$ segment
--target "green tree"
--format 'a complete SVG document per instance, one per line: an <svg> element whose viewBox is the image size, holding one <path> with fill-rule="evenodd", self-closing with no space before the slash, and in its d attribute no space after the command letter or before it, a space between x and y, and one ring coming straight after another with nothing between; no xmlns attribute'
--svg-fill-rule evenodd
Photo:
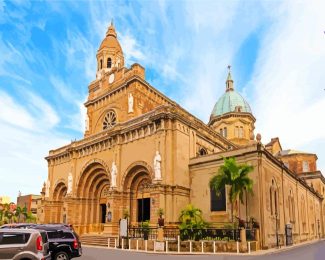
<svg viewBox="0 0 325 260"><path fill-rule="evenodd" d="M203 229L207 228L208 224L204 221L202 215L202 211L198 208L194 207L191 203L185 207L186 208L181 211L180 215L179 220L181 223L179 226L181 238L182 240L187 238L190 239L198 240L202 235Z"/></svg>
<svg viewBox="0 0 325 260"><path fill-rule="evenodd" d="M241 203L244 204L243 198L245 193L249 193L253 195L253 189L252 191L253 184L253 180L249 178L248 174L253 171L254 167L246 164L237 165L235 158L224 158L224 163L219 169L217 173L210 180L210 187L215 191L217 196L219 196L222 189L227 185L229 186L229 190L228 197L231 203L231 218L233 223L233 205L238 196Z"/></svg>

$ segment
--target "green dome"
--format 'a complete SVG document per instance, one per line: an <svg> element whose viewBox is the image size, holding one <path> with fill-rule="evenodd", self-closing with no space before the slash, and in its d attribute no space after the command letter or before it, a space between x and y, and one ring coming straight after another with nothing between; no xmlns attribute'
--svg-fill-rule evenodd
<svg viewBox="0 0 325 260"><path fill-rule="evenodd" d="M223 115L223 114L231 112L237 112L252 113L251 109L249 105L245 99L238 93L234 90L231 89L224 93L219 99L216 103L212 111L211 116L212 117Z"/></svg>

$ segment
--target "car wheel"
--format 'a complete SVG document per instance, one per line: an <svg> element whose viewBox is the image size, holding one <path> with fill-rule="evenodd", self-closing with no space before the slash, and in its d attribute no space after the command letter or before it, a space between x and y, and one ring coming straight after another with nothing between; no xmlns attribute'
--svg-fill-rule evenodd
<svg viewBox="0 0 325 260"><path fill-rule="evenodd" d="M55 260L68 260L70 259L68 254L65 252L61 251L61 252L56 253L54 259Z"/></svg>

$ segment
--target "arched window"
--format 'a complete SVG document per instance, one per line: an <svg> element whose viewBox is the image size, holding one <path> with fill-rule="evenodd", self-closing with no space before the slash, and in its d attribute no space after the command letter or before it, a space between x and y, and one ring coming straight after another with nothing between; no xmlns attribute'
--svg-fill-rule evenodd
<svg viewBox="0 0 325 260"><path fill-rule="evenodd" d="M199 155L202 156L207 154L207 150L205 148L201 148L199 151Z"/></svg>
<svg viewBox="0 0 325 260"><path fill-rule="evenodd" d="M302 194L301 199L301 218L303 227L303 231L306 232L306 209L304 197Z"/></svg>
<svg viewBox="0 0 325 260"><path fill-rule="evenodd" d="M278 189L276 183L274 179L272 179L272 184L270 188L269 194L270 198L270 211L272 216L275 215L277 216L278 214Z"/></svg>
<svg viewBox="0 0 325 260"><path fill-rule="evenodd" d="M112 63L111 58L108 58L107 61L107 68L111 68Z"/></svg>
<svg viewBox="0 0 325 260"><path fill-rule="evenodd" d="M223 134L226 139L227 137L227 129L228 128L224 127L224 132L223 130L224 133Z"/></svg>
<svg viewBox="0 0 325 260"><path fill-rule="evenodd" d="M224 187L217 196L216 191L211 188L210 189L210 207L211 211L226 211L226 190Z"/></svg>
<svg viewBox="0 0 325 260"><path fill-rule="evenodd" d="M303 161L303 172L309 172L309 165L308 161Z"/></svg>
<svg viewBox="0 0 325 260"><path fill-rule="evenodd" d="M117 119L116 115L114 111L109 111L104 118L103 123L103 130L109 129L109 128L113 127L116 123Z"/></svg>
<svg viewBox="0 0 325 260"><path fill-rule="evenodd" d="M239 138L243 138L244 136L244 132L243 127L240 127L239 130Z"/></svg>
<svg viewBox="0 0 325 260"><path fill-rule="evenodd" d="M103 67L103 62L101 58L100 60L100 69L104 68Z"/></svg>
<svg viewBox="0 0 325 260"><path fill-rule="evenodd" d="M290 222L294 223L295 221L295 214L294 199L293 193L291 189L290 190L288 198L288 201L289 215Z"/></svg>
<svg viewBox="0 0 325 260"><path fill-rule="evenodd" d="M239 136L239 128L237 125L235 128L235 137L238 138Z"/></svg>
<svg viewBox="0 0 325 260"><path fill-rule="evenodd" d="M220 135L223 136L223 130L224 129L220 128Z"/></svg>

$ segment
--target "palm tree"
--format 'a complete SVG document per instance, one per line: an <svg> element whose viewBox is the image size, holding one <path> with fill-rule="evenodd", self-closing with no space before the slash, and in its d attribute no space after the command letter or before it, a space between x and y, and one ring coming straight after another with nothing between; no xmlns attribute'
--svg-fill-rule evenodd
<svg viewBox="0 0 325 260"><path fill-rule="evenodd" d="M0 203L0 222L2 222L4 213L4 207L2 203Z"/></svg>
<svg viewBox="0 0 325 260"><path fill-rule="evenodd" d="M19 206L18 205L15 211L15 214L14 215L16 216L18 223L20 223L20 219L22 212L22 208Z"/></svg>
<svg viewBox="0 0 325 260"><path fill-rule="evenodd" d="M21 213L24 217L24 222L26 222L28 214L27 208L25 205L23 209L22 207Z"/></svg>
<svg viewBox="0 0 325 260"><path fill-rule="evenodd" d="M233 223L233 205L238 196L241 203L244 204L243 195L249 193L253 194L252 185L253 187L253 180L248 177L248 174L253 171L253 167L246 164L238 165L236 162L235 158L224 158L224 163L219 169L217 174L213 176L210 180L210 187L215 191L217 196L219 196L222 189L227 185L230 187L228 195L231 203L231 218Z"/></svg>

